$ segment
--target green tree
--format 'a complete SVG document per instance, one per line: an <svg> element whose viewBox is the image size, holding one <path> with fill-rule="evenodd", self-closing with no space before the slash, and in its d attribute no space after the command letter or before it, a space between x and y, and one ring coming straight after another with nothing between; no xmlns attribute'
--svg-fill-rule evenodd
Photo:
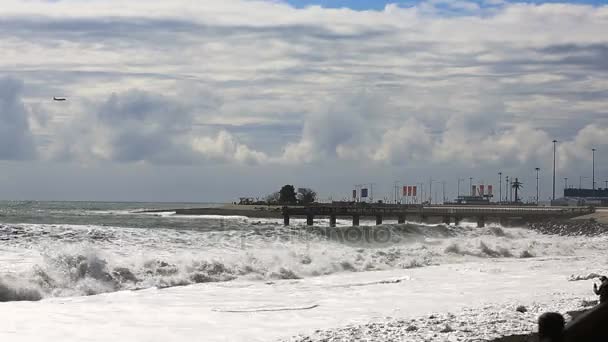
<svg viewBox="0 0 608 342"><path fill-rule="evenodd" d="M293 185L284 185L279 192L280 194L279 200L280 204L296 204L297 202L296 194L295 189Z"/></svg>
<svg viewBox="0 0 608 342"><path fill-rule="evenodd" d="M313 203L316 201L317 196L316 192L311 189L307 188L300 188L299 190L298 188L298 193L297 198L298 196L298 202L305 205Z"/></svg>
<svg viewBox="0 0 608 342"><path fill-rule="evenodd" d="M518 191L523 188L523 183L517 180L519 179L517 178L516 177L515 182L512 183L512 187L515 191L515 201L516 203L519 202Z"/></svg>

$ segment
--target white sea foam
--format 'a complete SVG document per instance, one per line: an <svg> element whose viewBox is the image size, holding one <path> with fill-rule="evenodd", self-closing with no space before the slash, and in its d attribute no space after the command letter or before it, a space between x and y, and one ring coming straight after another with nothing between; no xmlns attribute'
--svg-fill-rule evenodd
<svg viewBox="0 0 608 342"><path fill-rule="evenodd" d="M469 226L421 225L386 225L378 227L284 227L267 223L261 226L247 225L248 229L229 229L217 231L150 229L63 225L16 225L0 227L0 235L8 245L0 260L2 265L13 265L10 270L0 266L0 282L13 291L36 291L41 297L88 295L130 289L179 286L207 282L222 282L238 279L265 281L314 277L338 273L419 268L433 265L465 263L482 259L509 259L591 255L597 251L608 249L608 239L604 237L562 237L542 235L523 229L492 226L480 229ZM25 261L15 266L10 261L19 258ZM20 295L12 293L4 300L13 300ZM21 296L31 299L29 292Z"/></svg>
<svg viewBox="0 0 608 342"><path fill-rule="evenodd" d="M449 264L415 269L357 273L342 273L298 280L277 280L272 282L240 281L201 284L167 289L123 292L83 298L55 298L33 304L17 303L2 304L0 338L15 341L59 340L70 341L196 340L204 336L205 341L267 341L304 334L311 335L318 329L332 329L349 326L356 330L358 324L391 322L390 317L411 322L418 330L402 336L405 341L421 341L434 336L433 340L472 340L495 337L508 332L528 332L534 327L538 313L553 310L561 312L579 307L583 299L593 299L590 282L569 282L566 275L587 268L602 271L602 263L592 258L555 257L557 258L481 260L459 264ZM359 336L381 338L382 330L375 332L362 330ZM517 305L524 305L531 310L525 314L514 312ZM446 324L453 324L454 332L440 333ZM344 342L353 339L340 338L341 330L331 335Z"/></svg>

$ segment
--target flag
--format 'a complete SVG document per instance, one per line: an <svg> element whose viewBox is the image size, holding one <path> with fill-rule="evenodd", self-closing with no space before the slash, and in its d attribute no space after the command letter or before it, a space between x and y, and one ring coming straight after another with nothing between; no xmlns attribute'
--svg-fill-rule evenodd
<svg viewBox="0 0 608 342"><path fill-rule="evenodd" d="M408 196L407 193L407 188L408 188L407 186L403 186L403 195L401 196Z"/></svg>
<svg viewBox="0 0 608 342"><path fill-rule="evenodd" d="M361 188L361 198L367 198L368 196L368 190L367 188L363 188L362 190Z"/></svg>
<svg viewBox="0 0 608 342"><path fill-rule="evenodd" d="M408 191L408 196L412 196L412 186L408 186L407 193Z"/></svg>
<svg viewBox="0 0 608 342"><path fill-rule="evenodd" d="M483 185L479 185L479 192L480 196L484 196L485 195L484 190L485 190L485 186Z"/></svg>
<svg viewBox="0 0 608 342"><path fill-rule="evenodd" d="M476 196L477 192L477 190L476 185L472 185L472 186L471 196Z"/></svg>
<svg viewBox="0 0 608 342"><path fill-rule="evenodd" d="M493 194L493 185L488 185L488 195L492 196Z"/></svg>
<svg viewBox="0 0 608 342"><path fill-rule="evenodd" d="M412 189L412 196L415 197L417 196L417 186L413 186Z"/></svg>
<svg viewBox="0 0 608 342"><path fill-rule="evenodd" d="M352 193L352 198L355 199L357 198L357 190L353 190Z"/></svg>

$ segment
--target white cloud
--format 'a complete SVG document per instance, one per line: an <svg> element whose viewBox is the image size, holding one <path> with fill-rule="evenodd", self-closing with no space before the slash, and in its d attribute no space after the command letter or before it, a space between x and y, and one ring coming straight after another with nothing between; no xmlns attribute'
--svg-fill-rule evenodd
<svg viewBox="0 0 608 342"><path fill-rule="evenodd" d="M431 135L427 132L427 128L416 121L417 120L409 119L401 127L387 130L383 136L380 144L371 157L375 161L389 162L395 164L406 164L410 162L414 162L427 161L432 159L432 153L435 144Z"/></svg>
<svg viewBox="0 0 608 342"><path fill-rule="evenodd" d="M359 11L313 7L297 9L276 1L88 1L66 0L55 2L6 0L0 10L0 35L3 50L0 71L24 80L23 101L50 116L32 131L41 155L56 159L103 160L162 163L222 162L291 164L355 160L401 165L411 160L430 166L441 163L495 167L501 164L526 165L545 156L553 138L563 141L564 167L583 157L591 144L604 144L601 136L608 126L608 37L608 6L508 4L501 1L486 1L492 8L479 7L476 2L432 0L407 9L391 4L383 11ZM255 127L281 124L300 128L299 132L259 133ZM71 104L60 110L45 101L57 93L69 95ZM462 14L443 17L446 6Z"/></svg>
<svg viewBox="0 0 608 342"><path fill-rule="evenodd" d="M562 168L577 167L577 163L583 162L586 164L592 160L592 149L596 149L600 152L608 151L608 126L600 127L594 124L590 124L579 131L575 137L571 141L560 142L559 150L562 163Z"/></svg>
<svg viewBox="0 0 608 342"><path fill-rule="evenodd" d="M192 143L194 150L200 153L203 157L214 160L234 162L249 164L257 164L266 162L268 159L264 153L251 150L250 148L243 144L238 142L231 134L225 131L220 131L216 137L203 137L195 138Z"/></svg>

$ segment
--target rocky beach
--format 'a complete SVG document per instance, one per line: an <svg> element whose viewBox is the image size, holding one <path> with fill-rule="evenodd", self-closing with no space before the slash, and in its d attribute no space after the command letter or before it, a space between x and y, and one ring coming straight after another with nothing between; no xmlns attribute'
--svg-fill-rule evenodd
<svg viewBox="0 0 608 342"><path fill-rule="evenodd" d="M538 317L545 312L557 312L563 314L568 323L597 304L597 300L579 296L562 297L556 296L555 300L535 302L523 304L499 305L490 305L479 308L465 309L459 312L439 313L407 319L396 319L389 317L383 320L357 325L351 325L337 329L319 330L309 336L296 336L284 341L303 342L373 341L462 341L507 342L538 342ZM608 233L608 225L593 217L581 219L553 220L526 224L529 229L544 235L555 235L567 237L583 236L591 238L603 236ZM585 274L573 274L568 277L568 282L577 282L594 280L600 277L599 272Z"/></svg>
<svg viewBox="0 0 608 342"><path fill-rule="evenodd" d="M551 220L543 222L528 223L528 227L533 230L543 234L566 236L588 236L590 237L602 235L608 233L608 224L599 222L594 219L589 219L583 220L580 219L576 220Z"/></svg>
<svg viewBox="0 0 608 342"><path fill-rule="evenodd" d="M398 319L388 318L382 322L376 322L359 325L353 325L342 328L317 332L310 336L296 336L283 342L334 342L357 341L386 341L390 342L405 341L434 341L507 342L537 342L537 320L542 313L550 311L563 313L567 322L588 309L597 302L590 302L578 297L560 299L552 303L532 303L527 306L514 304L506 306L489 305L481 308L467 309L452 313L439 313L408 319Z"/></svg>

